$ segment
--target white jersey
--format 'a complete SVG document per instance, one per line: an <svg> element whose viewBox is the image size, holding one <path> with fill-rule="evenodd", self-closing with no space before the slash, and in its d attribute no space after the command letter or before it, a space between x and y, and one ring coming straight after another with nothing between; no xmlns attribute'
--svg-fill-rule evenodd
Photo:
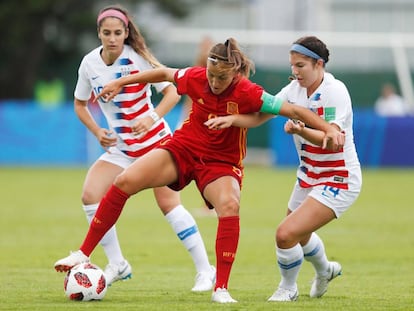
<svg viewBox="0 0 414 311"><path fill-rule="evenodd" d="M162 118L154 124L147 134L142 138L133 134L131 128L139 117L143 117L149 115L154 109L151 99L151 84L132 84L125 87L113 100L106 102L101 99L98 100L101 109L105 116L110 129L118 136L117 148L129 156L134 158L141 156L158 145L163 138L171 136L171 131L166 121ZM78 72L78 79L74 94L75 98L82 100L90 100L92 90L96 96L107 83L120 77L151 69L153 68L144 58L139 55L128 45L124 45L124 49L116 61L111 65L106 65L103 61L100 54L102 46L93 50L84 57L80 65ZM169 82L152 83L158 93L171 84Z"/></svg>
<svg viewBox="0 0 414 311"><path fill-rule="evenodd" d="M319 146L313 144L298 135L293 135L300 163L297 172L298 184L305 189L319 185L326 185L334 188L345 189L352 191L359 191L362 183L360 164L357 155L353 135L353 114L351 100L346 86L340 81L335 79L333 75L325 72L323 81L321 84L310 97L308 97L306 88L301 87L297 81L293 81L279 92L276 96L282 99L312 110L328 122L337 124L341 129L345 131L345 144L342 150L338 152L324 150Z"/></svg>

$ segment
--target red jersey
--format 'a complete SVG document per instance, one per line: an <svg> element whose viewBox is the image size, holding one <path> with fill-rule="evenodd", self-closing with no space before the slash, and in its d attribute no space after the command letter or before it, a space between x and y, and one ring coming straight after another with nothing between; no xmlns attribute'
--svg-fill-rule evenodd
<svg viewBox="0 0 414 311"><path fill-rule="evenodd" d="M175 78L178 93L181 95L187 94L192 100L192 110L189 116L180 129L176 130L174 134L174 140L178 140L192 152L196 158L205 163L212 161L215 162L224 162L242 168L242 161L246 154L246 142L247 128L232 127L219 130L212 130L205 126L204 122L211 118L218 116L224 116L234 114L246 114L260 111L263 102L261 98L264 91L262 87L243 77L219 95L216 95L211 92L206 75L206 68L202 67L191 67L177 71Z"/></svg>

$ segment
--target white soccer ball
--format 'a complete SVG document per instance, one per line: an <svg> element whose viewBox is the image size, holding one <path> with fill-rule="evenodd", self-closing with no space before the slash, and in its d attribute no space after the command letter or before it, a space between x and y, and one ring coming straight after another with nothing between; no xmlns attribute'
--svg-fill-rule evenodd
<svg viewBox="0 0 414 311"><path fill-rule="evenodd" d="M64 290L67 297L72 300L84 301L95 300L101 300L105 296L107 289L106 279L105 278L104 273L97 265L90 263L83 263L73 267L67 274L64 280Z"/></svg>

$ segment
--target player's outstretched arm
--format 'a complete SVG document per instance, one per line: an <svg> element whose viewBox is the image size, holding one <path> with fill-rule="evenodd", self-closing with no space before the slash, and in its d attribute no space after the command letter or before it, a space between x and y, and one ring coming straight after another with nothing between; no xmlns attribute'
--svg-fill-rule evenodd
<svg viewBox="0 0 414 311"><path fill-rule="evenodd" d="M306 124L307 126L324 132L325 134L322 144L322 148L328 148L335 151L343 148L345 140L345 135L336 127L330 124L313 112L308 109L290 103L267 93L263 92L262 96L263 104L260 112L270 113L287 117L293 120L300 120Z"/></svg>
<svg viewBox="0 0 414 311"><path fill-rule="evenodd" d="M234 115L222 116L210 119L204 123L210 129L223 129L228 127L233 126L244 128L251 128L259 126L266 122L268 120L275 116L271 114L261 113L252 113L250 114L238 114Z"/></svg>
<svg viewBox="0 0 414 311"><path fill-rule="evenodd" d="M126 76L120 78L112 81L105 85L101 92L97 94L96 98L102 98L106 101L112 100L115 96L121 92L122 88L126 85L137 83L152 83L161 82L165 81L174 82L174 74L178 69L163 67L149 70Z"/></svg>

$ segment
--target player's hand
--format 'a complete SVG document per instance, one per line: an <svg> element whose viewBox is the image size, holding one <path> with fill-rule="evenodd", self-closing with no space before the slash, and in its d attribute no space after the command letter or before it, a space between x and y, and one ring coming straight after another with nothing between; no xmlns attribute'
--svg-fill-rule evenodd
<svg viewBox="0 0 414 311"><path fill-rule="evenodd" d="M148 133L148 132L152 126L155 122L154 121L150 116L145 116L147 117L144 117L137 119L136 123L131 127L132 131L133 134L141 137Z"/></svg>
<svg viewBox="0 0 414 311"><path fill-rule="evenodd" d="M98 98L102 98L105 102L107 102L113 99L116 95L120 93L123 87L119 84L117 80L113 80L106 85L104 87L99 94L96 95L95 102Z"/></svg>
<svg viewBox="0 0 414 311"><path fill-rule="evenodd" d="M322 148L324 149L328 149L334 151L338 151L342 150L343 147L345 142L345 133L344 131L340 131L334 127L332 125L332 130L328 131L325 135L323 141Z"/></svg>
<svg viewBox="0 0 414 311"><path fill-rule="evenodd" d="M214 130L218 130L230 127L231 126L232 126L234 120L233 115L227 115L229 116L224 116L212 118L203 123L210 129Z"/></svg>
<svg viewBox="0 0 414 311"><path fill-rule="evenodd" d="M113 137L113 132L103 128L101 128L96 135L97 138L101 146L102 146L107 152L109 147L115 146L117 142L117 139L114 135Z"/></svg>
<svg viewBox="0 0 414 311"><path fill-rule="evenodd" d="M289 119L285 124L284 127L285 132L289 134L298 134L302 131L305 126L305 125L302 121Z"/></svg>

